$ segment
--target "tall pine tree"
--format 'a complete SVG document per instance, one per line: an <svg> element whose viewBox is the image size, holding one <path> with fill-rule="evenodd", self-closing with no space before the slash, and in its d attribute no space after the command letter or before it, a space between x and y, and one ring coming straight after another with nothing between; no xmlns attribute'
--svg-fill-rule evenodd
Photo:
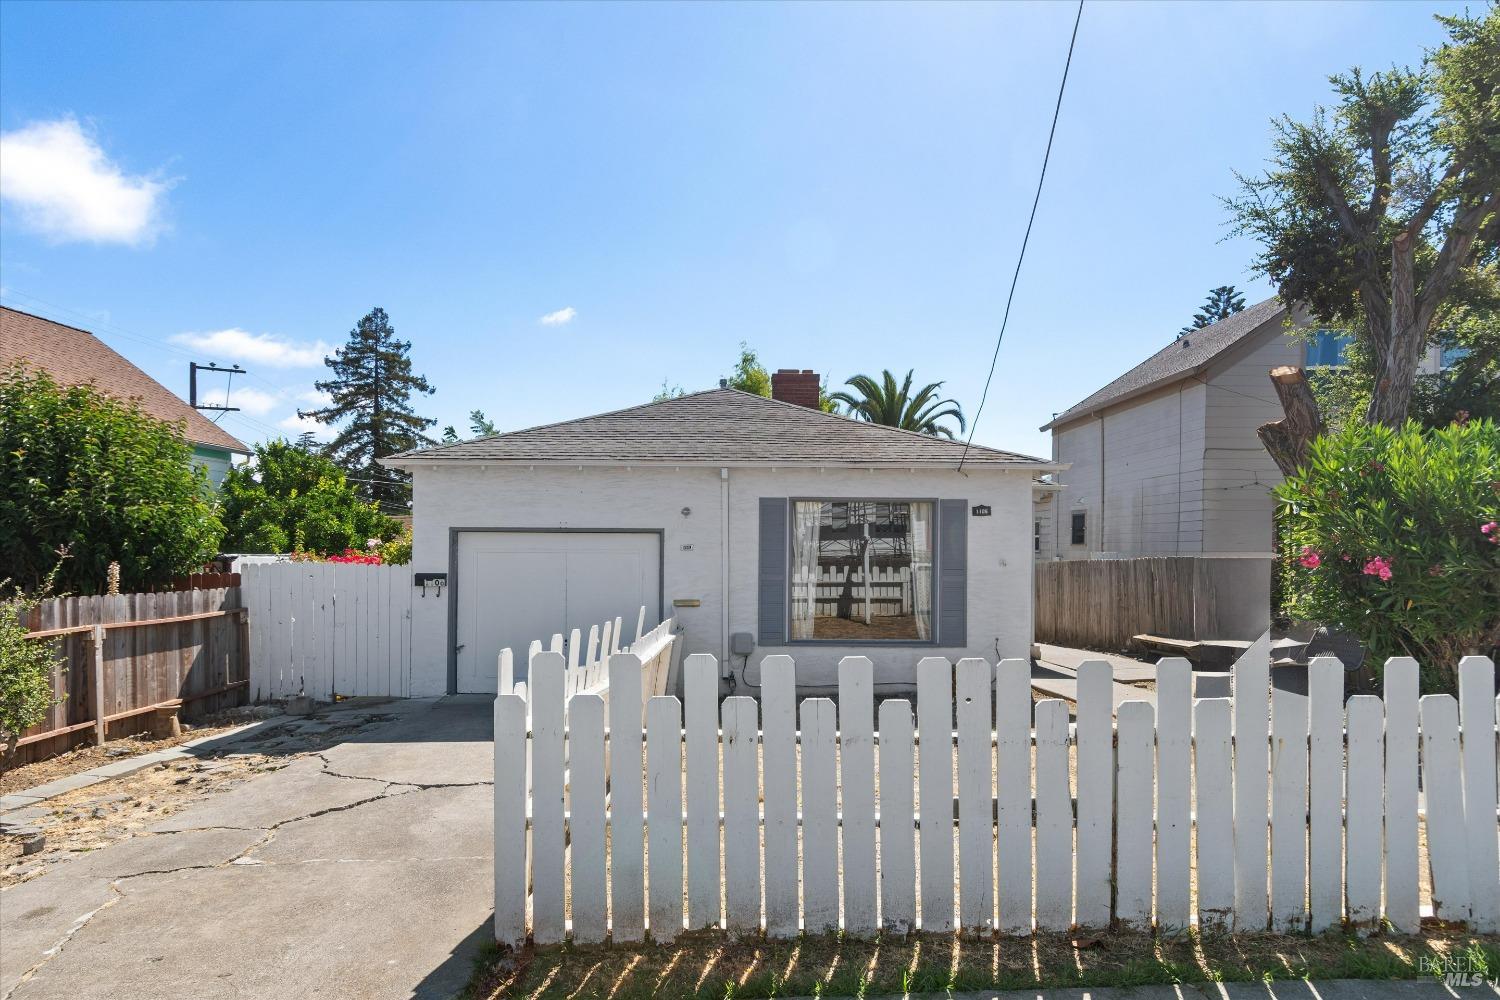
<svg viewBox="0 0 1500 1000"><path fill-rule="evenodd" d="M378 465L376 460L411 448L437 443L423 432L437 421L414 414L411 404L413 394L430 395L435 391L423 376L413 374L409 353L411 343L397 340L385 310L376 307L351 331L348 343L324 360L334 377L316 383L316 388L330 397L331 405L310 411L299 411L299 415L324 423L341 425L337 435L323 451L354 479L361 495L377 502L388 511L405 511L411 491L405 475Z"/></svg>
<svg viewBox="0 0 1500 1000"><path fill-rule="evenodd" d="M1195 314L1192 324L1183 328L1178 334L1178 338L1223 320L1245 308L1244 298L1232 285L1218 287L1210 291L1201 311Z"/></svg>

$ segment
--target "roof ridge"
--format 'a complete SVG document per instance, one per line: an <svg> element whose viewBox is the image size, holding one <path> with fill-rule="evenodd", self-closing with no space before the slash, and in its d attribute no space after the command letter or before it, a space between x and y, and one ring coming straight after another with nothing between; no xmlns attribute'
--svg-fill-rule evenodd
<svg viewBox="0 0 1500 1000"><path fill-rule="evenodd" d="M1204 327L1192 330L1175 338L1066 408L1054 414L1042 429L1054 428L1062 418L1087 412L1080 409L1093 401L1093 406L1101 406L1152 385L1163 385L1175 380L1188 377L1190 372L1210 364L1226 349L1288 308L1277 295L1273 295ZM1247 329L1237 332L1239 336L1220 345L1187 367L1166 373L1155 379L1149 379L1141 385L1123 389L1119 393L1107 394L1110 389L1126 381L1134 374L1146 368L1165 355L1170 355L1173 348L1186 349L1181 341L1204 337L1226 336L1229 332L1226 325L1245 322L1255 320ZM1257 313L1272 305L1276 306L1266 315L1258 317Z"/></svg>
<svg viewBox="0 0 1500 1000"><path fill-rule="evenodd" d="M569 419L498 432L494 434L445 443L421 449L413 449L386 457L393 458L413 455L419 452L424 456L461 446L534 431L556 428L604 417L616 416L662 404L703 395L713 392L722 391L726 387L715 387L661 400L655 400L616 409Z"/></svg>
<svg viewBox="0 0 1500 1000"><path fill-rule="evenodd" d="M960 445L957 440L874 422L840 413L824 411L820 409L769 397L762 397L757 394L745 393L768 402L849 422L859 426L912 436L929 441L936 441L941 444ZM982 445L972 445L969 450L978 449L996 454L1013 455L1025 458L1031 457Z"/></svg>

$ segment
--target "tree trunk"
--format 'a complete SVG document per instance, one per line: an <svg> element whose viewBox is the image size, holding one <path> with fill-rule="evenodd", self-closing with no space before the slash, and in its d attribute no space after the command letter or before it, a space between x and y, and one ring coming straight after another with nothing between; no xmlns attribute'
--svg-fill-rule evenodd
<svg viewBox="0 0 1500 1000"><path fill-rule="evenodd" d="M1394 237L1392 244L1392 281L1389 337L1377 357L1377 378L1366 413L1366 422L1397 426L1407 418L1417 369L1425 343L1425 332L1418 320L1414 273L1414 249L1411 234L1403 232Z"/></svg>
<svg viewBox="0 0 1500 1000"><path fill-rule="evenodd" d="M1286 415L1283 419L1262 425L1257 430L1258 436L1284 476L1292 476L1305 464L1311 442L1324 430L1320 410L1302 369L1294 366L1281 366L1270 370L1269 375Z"/></svg>

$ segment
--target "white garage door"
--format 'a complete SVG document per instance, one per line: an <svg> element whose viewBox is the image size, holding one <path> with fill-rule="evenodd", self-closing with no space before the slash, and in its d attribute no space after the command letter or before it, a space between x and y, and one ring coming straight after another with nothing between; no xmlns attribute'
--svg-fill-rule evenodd
<svg viewBox="0 0 1500 1000"><path fill-rule="evenodd" d="M586 645L589 627L619 617L625 621L625 643L632 639L639 608L647 608L647 628L660 620L660 536L652 533L526 532L460 532L457 551L457 683L459 692L495 692L498 654L503 647L513 649L519 667L533 638L546 643L555 632L567 637L572 628L580 629Z"/></svg>

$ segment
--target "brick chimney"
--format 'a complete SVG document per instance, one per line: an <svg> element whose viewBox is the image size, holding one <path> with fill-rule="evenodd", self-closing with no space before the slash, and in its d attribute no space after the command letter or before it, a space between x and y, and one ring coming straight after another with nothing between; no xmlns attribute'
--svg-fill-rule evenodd
<svg viewBox="0 0 1500 1000"><path fill-rule="evenodd" d="M772 397L777 400L817 409L819 401L819 391L820 379L818 374L811 370L780 369L771 376L772 388Z"/></svg>

